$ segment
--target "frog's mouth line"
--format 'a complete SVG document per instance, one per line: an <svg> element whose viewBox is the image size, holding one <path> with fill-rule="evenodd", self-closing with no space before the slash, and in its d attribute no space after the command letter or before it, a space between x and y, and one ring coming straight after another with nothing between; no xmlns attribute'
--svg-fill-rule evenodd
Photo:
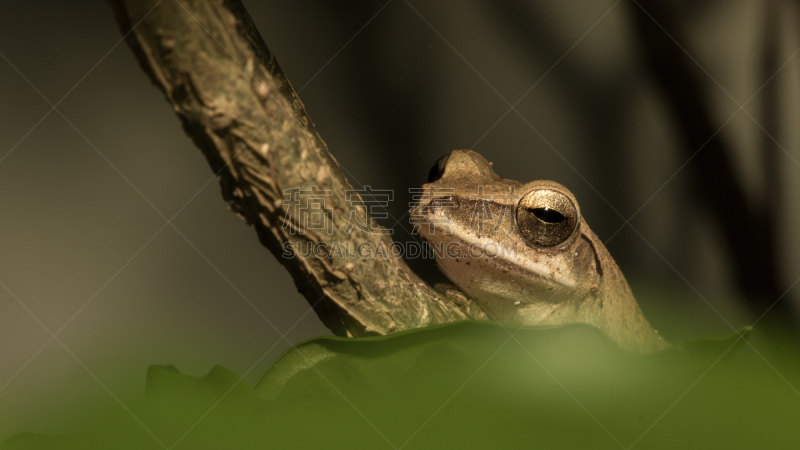
<svg viewBox="0 0 800 450"><path fill-rule="evenodd" d="M557 287L572 290L576 288L575 281L560 271L554 270L542 264L538 264L531 258L525 256L528 250L527 244L522 243L516 248L509 248L490 239L463 232L455 227L447 227L444 220L429 220L432 219L444 219L440 214L432 213L426 217L425 222L433 227L433 233L429 234L420 227L420 232L427 241L432 242L429 236L439 233L445 238L437 240L446 244L456 242L461 248L461 252L465 258L477 258L486 257L501 260L503 265L507 265L527 274L532 278L542 279L543 284L553 284ZM444 253L437 253L437 260L440 264L448 261L440 261L438 255Z"/></svg>

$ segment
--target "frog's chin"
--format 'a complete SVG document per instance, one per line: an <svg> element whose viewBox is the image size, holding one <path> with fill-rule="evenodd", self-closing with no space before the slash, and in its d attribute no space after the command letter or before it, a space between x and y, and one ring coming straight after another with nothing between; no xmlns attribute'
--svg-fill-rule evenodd
<svg viewBox="0 0 800 450"><path fill-rule="evenodd" d="M531 325L539 323L540 319L525 319L532 316L546 316L552 308L574 299L577 293L573 286L561 284L535 274L519 270L505 270L503 262L485 258L450 260L437 259L437 264L441 272L445 275L462 291L482 306L492 318L505 322L519 323L523 320L529 321Z"/></svg>
<svg viewBox="0 0 800 450"><path fill-rule="evenodd" d="M565 290L548 288L544 290L536 289L528 289L527 293L521 294L519 289L515 290L503 287L490 285L473 285L458 286L459 288L476 301L484 310L491 319L502 322L529 326L560 324L561 310L570 310L575 302L569 301L575 297Z"/></svg>

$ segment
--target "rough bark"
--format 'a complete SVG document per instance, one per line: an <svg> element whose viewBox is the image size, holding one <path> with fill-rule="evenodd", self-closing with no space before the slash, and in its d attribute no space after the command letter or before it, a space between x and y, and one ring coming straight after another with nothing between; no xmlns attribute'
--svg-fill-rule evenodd
<svg viewBox="0 0 800 450"><path fill-rule="evenodd" d="M390 251L393 242L369 216L359 195L355 193L319 135L300 101L239 0L110 0L124 34L146 73L162 91L180 119L185 130L206 157L214 173L219 176L223 197L243 220L254 227L262 244L269 249L292 275L296 285L328 328L340 336L380 334L482 316L480 309L466 298L446 299L417 277L400 257L369 257L342 253L349 246ZM314 248L318 251L305 256L297 248ZM313 205L324 201L319 209Z"/></svg>

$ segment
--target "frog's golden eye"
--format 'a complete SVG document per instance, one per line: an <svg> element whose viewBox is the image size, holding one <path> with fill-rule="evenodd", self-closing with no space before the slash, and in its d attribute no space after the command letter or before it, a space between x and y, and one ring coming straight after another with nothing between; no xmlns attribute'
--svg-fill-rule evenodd
<svg viewBox="0 0 800 450"><path fill-rule="evenodd" d="M578 209L570 197L559 191L549 188L540 188L531 191L524 195L517 206L516 215L517 225L520 232L527 240L536 245L547 247L552 247L567 241L573 234L577 228L579 217Z"/></svg>
<svg viewBox="0 0 800 450"><path fill-rule="evenodd" d="M434 183L440 179L443 175L448 161L450 157L450 154L447 154L438 159L433 165L429 171L428 176L428 183Z"/></svg>

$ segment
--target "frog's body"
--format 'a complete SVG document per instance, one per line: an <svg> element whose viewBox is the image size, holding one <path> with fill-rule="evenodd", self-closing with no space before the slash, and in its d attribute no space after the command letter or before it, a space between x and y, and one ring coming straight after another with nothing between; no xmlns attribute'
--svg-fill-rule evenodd
<svg viewBox="0 0 800 450"><path fill-rule="evenodd" d="M552 325L580 322L596 325L625 349L641 352L659 350L669 345L647 322L619 268L601 242L582 218L575 198L566 188L552 181L536 181L526 184L500 178L482 156L472 151L457 150L441 160L432 171L421 200L410 212L422 238L431 244L441 271L461 290L480 304L491 318L502 322L529 325Z"/></svg>

